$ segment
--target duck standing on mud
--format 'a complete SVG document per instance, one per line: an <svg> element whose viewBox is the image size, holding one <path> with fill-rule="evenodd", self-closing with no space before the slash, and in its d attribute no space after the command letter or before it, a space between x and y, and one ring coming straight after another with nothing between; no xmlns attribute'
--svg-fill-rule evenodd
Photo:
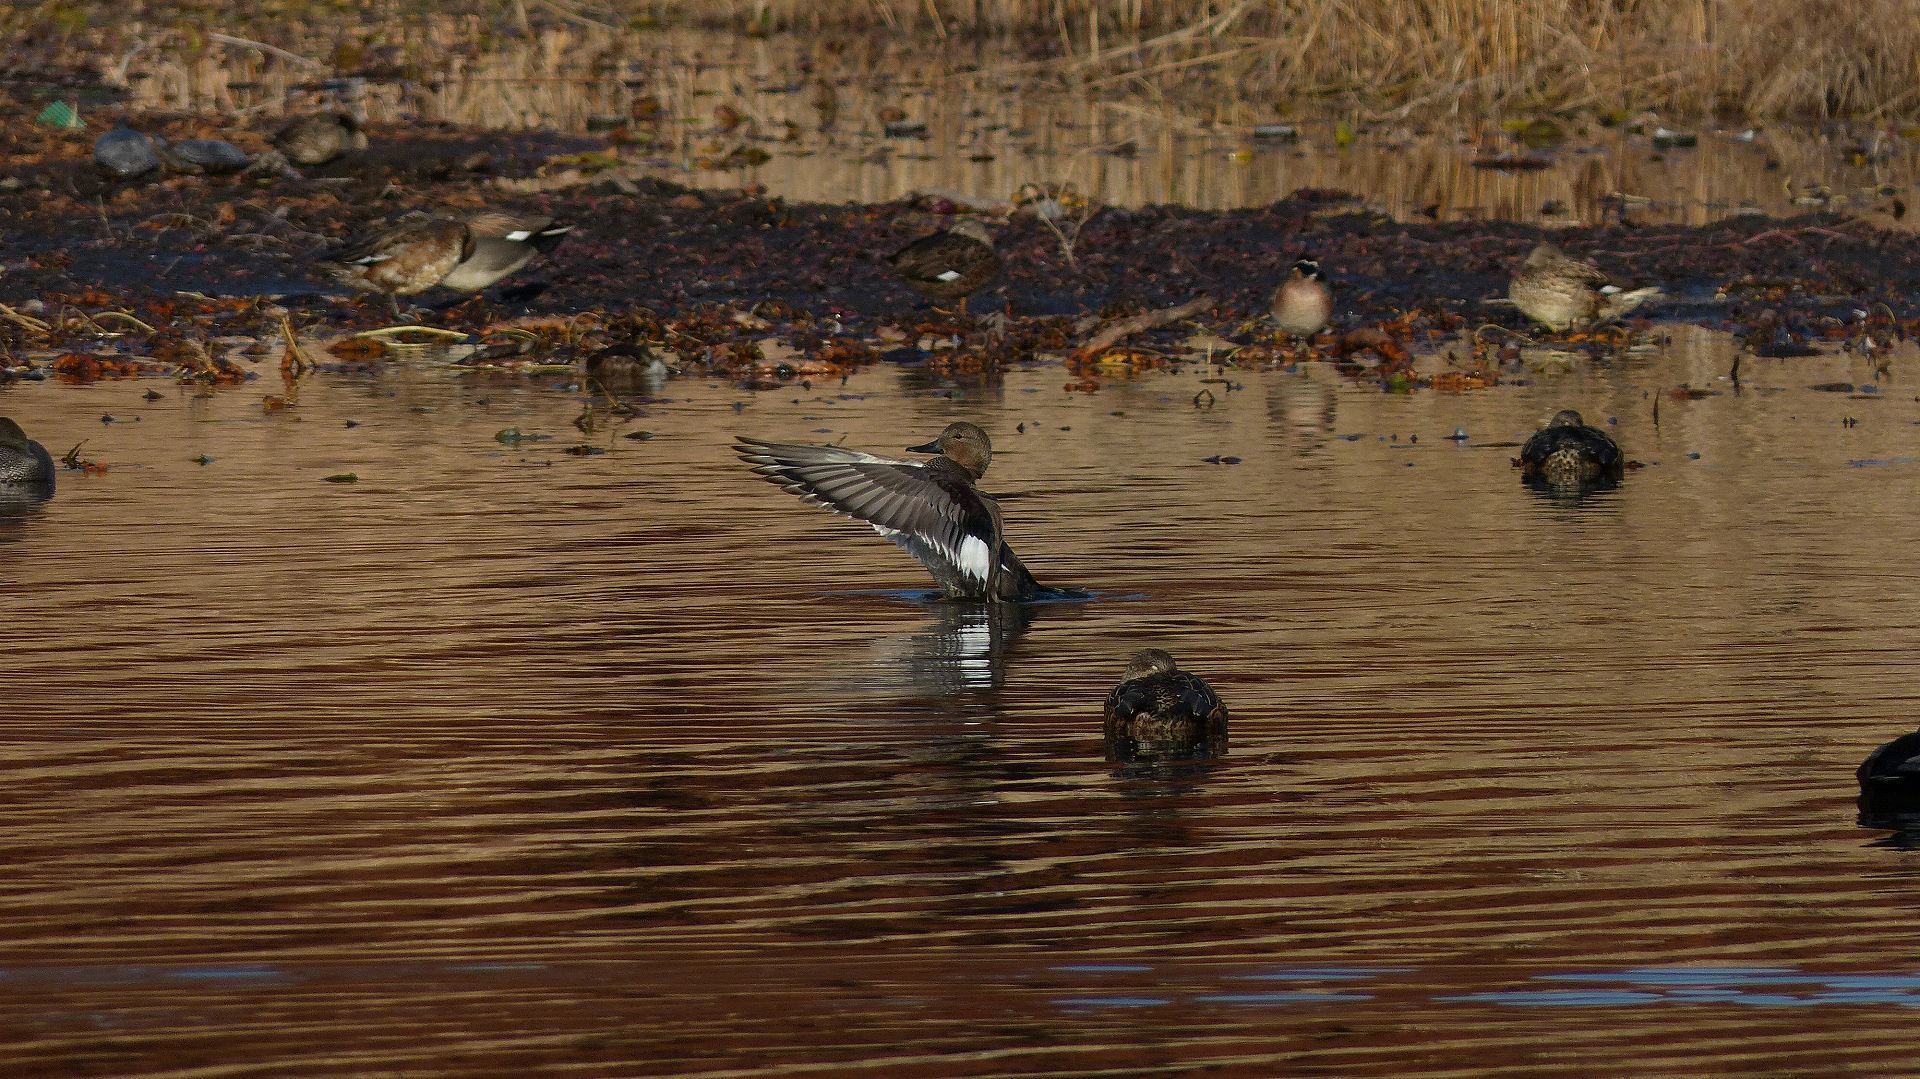
<svg viewBox="0 0 1920 1079"><path fill-rule="evenodd" d="M994 248L992 235L986 225L972 218L962 218L949 228L916 240L889 256L888 261L907 284L937 301L958 302L959 314L965 316L967 297L990 283L1000 272L1001 260Z"/></svg>
<svg viewBox="0 0 1920 1079"><path fill-rule="evenodd" d="M400 314L396 297L417 294L437 286L478 292L524 266L537 252L553 248L572 228L545 217L522 217L485 210L465 219L447 216L417 215L323 255L315 264L350 288L386 294L397 318Z"/></svg>
<svg viewBox="0 0 1920 1079"><path fill-rule="evenodd" d="M1290 338L1309 339L1326 327L1332 314L1332 297L1317 260L1303 257L1294 263L1286 279L1276 289L1271 300L1271 314L1280 330Z"/></svg>
<svg viewBox="0 0 1920 1079"><path fill-rule="evenodd" d="M521 216L492 211L483 211L469 216L466 221L473 248L439 283L440 287L466 292L479 292L524 267L536 254L550 251L559 245L573 227L546 216Z"/></svg>
<svg viewBox="0 0 1920 1079"><path fill-rule="evenodd" d="M366 149L368 144L365 134L353 116L344 112L326 112L295 117L272 134L272 143L294 164L305 166L324 165L350 152Z"/></svg>
<svg viewBox="0 0 1920 1079"><path fill-rule="evenodd" d="M1109 745L1137 749L1181 749L1211 742L1223 748L1228 715L1225 705L1203 677L1180 670L1170 653L1158 648L1141 650L1131 658L1120 683L1110 692L1104 708L1105 732Z"/></svg>
<svg viewBox="0 0 1920 1079"><path fill-rule="evenodd" d="M1515 464L1521 469L1523 482L1543 484L1556 489L1573 489L1617 483L1624 474L1624 457L1617 443L1603 431L1585 424L1579 411L1566 409L1555 414L1547 425L1538 431L1525 443Z"/></svg>
<svg viewBox="0 0 1920 1079"><path fill-rule="evenodd" d="M396 297L419 294L439 284L454 267L473 253L473 241L465 222L451 218L423 216L409 219L349 243L322 256L315 265L350 288L386 294L396 319L401 316Z"/></svg>
<svg viewBox="0 0 1920 1079"><path fill-rule="evenodd" d="M1563 332L1618 318L1662 294L1658 287L1646 287L1625 292L1610 283L1607 275L1594 262L1570 257L1551 244L1538 244L1511 277L1507 296L1524 315L1552 331Z"/></svg>
<svg viewBox="0 0 1920 1079"><path fill-rule="evenodd" d="M51 496L55 481L54 463L48 451L39 443L27 437L22 428L13 419L0 417L0 494L13 495L25 493L38 497Z"/></svg>
<svg viewBox="0 0 1920 1079"><path fill-rule="evenodd" d="M974 485L986 472L992 453L987 432L970 423L949 424L932 443L909 448L909 452L937 454L927 463L894 460L836 446L776 443L742 436L737 438L735 450L760 475L811 503L865 522L928 567L945 598L967 600L1020 601L1034 598L1042 589L1004 540L998 504Z"/></svg>

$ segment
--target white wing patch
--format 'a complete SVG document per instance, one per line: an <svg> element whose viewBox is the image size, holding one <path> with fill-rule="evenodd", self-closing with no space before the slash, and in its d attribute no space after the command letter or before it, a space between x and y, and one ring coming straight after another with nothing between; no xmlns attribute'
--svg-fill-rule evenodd
<svg viewBox="0 0 1920 1079"><path fill-rule="evenodd" d="M980 538L968 536L963 539L957 552L933 537L911 533L868 522L884 538L904 548L924 562L927 558L925 552L939 556L969 579L984 585L990 578L994 563L989 545Z"/></svg>
<svg viewBox="0 0 1920 1079"><path fill-rule="evenodd" d="M984 541L969 534L962 542L957 565L973 579L984 582L989 578L993 565L990 549Z"/></svg>
<svg viewBox="0 0 1920 1079"><path fill-rule="evenodd" d="M354 260L354 264L369 265L388 260L394 256L388 253L375 253L358 258Z"/></svg>
<svg viewBox="0 0 1920 1079"><path fill-rule="evenodd" d="M530 230L515 230L506 234L503 238L510 242L524 242L532 237L535 234Z"/></svg>
<svg viewBox="0 0 1920 1079"><path fill-rule="evenodd" d="M1621 292L1620 287L1609 284L1600 287L1598 291L1605 295L1611 295Z"/></svg>
<svg viewBox="0 0 1920 1079"><path fill-rule="evenodd" d="M945 282L951 282L963 276L959 271L949 269L936 275L936 279Z"/></svg>

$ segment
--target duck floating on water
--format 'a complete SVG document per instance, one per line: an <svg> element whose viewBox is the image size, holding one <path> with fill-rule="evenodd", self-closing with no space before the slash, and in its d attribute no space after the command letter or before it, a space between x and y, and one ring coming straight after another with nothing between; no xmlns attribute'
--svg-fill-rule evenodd
<svg viewBox="0 0 1920 1079"><path fill-rule="evenodd" d="M1861 763L1856 774L1860 786L1859 821L1863 826L1902 828L1912 823L1920 823L1920 730L1899 737L1877 748Z"/></svg>
<svg viewBox="0 0 1920 1079"><path fill-rule="evenodd" d="M39 443L27 437L23 429L12 419L0 416L0 495L16 495L24 493L38 497L51 495L55 482L54 462L46 449Z"/></svg>
<svg viewBox="0 0 1920 1079"><path fill-rule="evenodd" d="M1524 315L1552 331L1563 332L1619 318L1663 293L1656 286L1624 291L1610 283L1607 274L1591 261L1570 257L1551 244L1538 244L1510 280L1508 297Z"/></svg>
<svg viewBox="0 0 1920 1079"><path fill-rule="evenodd" d="M934 441L908 450L938 455L926 463L896 460L835 446L779 443L743 436L736 439L736 452L759 474L805 500L867 523L926 566L946 599L1017 601L1035 598L1042 588L1004 540L1000 511L995 500L975 487L987 470L992 454L989 435L974 423L958 422L948 425Z"/></svg>
<svg viewBox="0 0 1920 1079"><path fill-rule="evenodd" d="M1216 752L1224 749L1229 712L1209 683L1202 677L1179 669L1170 652L1152 647L1134 654L1119 683L1109 694L1104 709L1106 738L1115 756L1129 759L1142 751L1210 749Z"/></svg>
<svg viewBox="0 0 1920 1079"><path fill-rule="evenodd" d="M1586 424L1578 410L1563 409L1525 443L1515 464L1521 469L1523 482L1544 484L1557 490L1616 484L1624 475L1624 457L1617 443L1603 431Z"/></svg>

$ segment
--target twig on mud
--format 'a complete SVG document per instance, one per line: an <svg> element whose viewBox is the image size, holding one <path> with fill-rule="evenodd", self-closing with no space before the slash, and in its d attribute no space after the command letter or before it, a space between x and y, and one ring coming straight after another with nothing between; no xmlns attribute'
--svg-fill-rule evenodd
<svg viewBox="0 0 1920 1079"><path fill-rule="evenodd" d="M1020 201L1054 236L1069 268L1078 271L1076 249L1082 230L1103 208L1091 199L1079 195L1069 180L1058 185L1028 184L1022 186ZM1077 200L1079 204L1065 230L1060 226L1059 219L1066 217L1068 203Z"/></svg>
<svg viewBox="0 0 1920 1079"><path fill-rule="evenodd" d="M1077 350L1077 355L1083 358L1108 348L1130 335L1154 329L1189 318L1211 307L1215 301L1210 295L1202 294L1180 305L1145 312L1112 322L1095 334Z"/></svg>
<svg viewBox="0 0 1920 1079"><path fill-rule="evenodd" d="M287 366L287 361L291 360L293 370L296 377L305 371L312 369L315 365L306 355L299 343L287 315L281 314L279 319L286 343L285 356L282 364L283 368Z"/></svg>
<svg viewBox="0 0 1920 1079"><path fill-rule="evenodd" d="M358 337L382 338L412 332L417 332L432 336L450 339L464 339L468 337L468 333L434 327L408 324L383 327L361 331L351 336Z"/></svg>
<svg viewBox="0 0 1920 1079"><path fill-rule="evenodd" d="M326 65L276 46L261 42L213 31L207 31L207 38L212 41L243 48L248 48L268 53L306 66L311 69L324 71L329 69Z"/></svg>
<svg viewBox="0 0 1920 1079"><path fill-rule="evenodd" d="M100 319L117 319L135 325L147 333L152 334L158 332L150 325L129 313L109 310L94 313L93 318L96 322Z"/></svg>
<svg viewBox="0 0 1920 1079"><path fill-rule="evenodd" d="M0 315L34 333L45 334L49 332L51 328L50 324L26 315L5 304L0 303Z"/></svg>

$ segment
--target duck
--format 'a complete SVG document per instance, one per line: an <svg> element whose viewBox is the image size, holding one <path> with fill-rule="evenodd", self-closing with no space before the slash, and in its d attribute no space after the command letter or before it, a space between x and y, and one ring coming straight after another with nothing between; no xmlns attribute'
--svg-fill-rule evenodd
<svg viewBox="0 0 1920 1079"><path fill-rule="evenodd" d="M1120 683L1109 693L1105 705L1105 732L1110 743L1171 747L1223 739L1229 712L1209 683L1202 677L1179 669L1174 657L1164 649L1150 648L1136 652L1126 667Z"/></svg>
<svg viewBox="0 0 1920 1079"><path fill-rule="evenodd" d="M160 160L170 171L191 175L227 175L240 172L254 164L254 158L238 147L224 140L199 138L174 141L156 140L155 149Z"/></svg>
<svg viewBox="0 0 1920 1079"><path fill-rule="evenodd" d="M28 437L18 423L10 418L0 417L0 491L13 490L24 490L50 492L54 484L55 471L52 457L42 445Z"/></svg>
<svg viewBox="0 0 1920 1079"><path fill-rule="evenodd" d="M1283 333L1292 338L1311 338L1327 326L1332 312L1332 296L1318 262L1311 258L1302 258L1294 263L1286 279L1276 288L1271 301L1272 317Z"/></svg>
<svg viewBox="0 0 1920 1079"><path fill-rule="evenodd" d="M1540 483L1558 489L1616 483L1623 477L1624 457L1617 443L1603 431L1586 424L1578 410L1562 409L1525 443L1515 464L1522 469L1523 482Z"/></svg>
<svg viewBox="0 0 1920 1079"><path fill-rule="evenodd" d="M994 247L992 234L984 223L972 218L962 218L948 228L918 239L888 256L888 262L908 285L937 301L958 301L960 314L965 315L967 298L993 280L1001 269L1001 260Z"/></svg>
<svg viewBox="0 0 1920 1079"><path fill-rule="evenodd" d="M1920 730L1903 735L1876 748L1859 766L1856 773L1861 792L1859 798L1860 822L1868 827L1893 827L1895 818L1920 814Z"/></svg>
<svg viewBox="0 0 1920 1079"><path fill-rule="evenodd" d="M396 297L421 293L441 283L461 262L474 255L475 242L466 222L458 218L422 215L411 217L331 251L316 260L317 267L353 289L386 294L397 318L400 314Z"/></svg>
<svg viewBox="0 0 1920 1079"><path fill-rule="evenodd" d="M521 216L495 211L481 211L469 216L465 221L473 248L438 283L440 287L463 292L480 292L523 267L538 253L552 251L574 227L544 216Z"/></svg>
<svg viewBox="0 0 1920 1079"><path fill-rule="evenodd" d="M95 164L103 171L121 179L132 179L160 169L161 162L152 138L144 133L127 126L123 122L99 136L93 144L92 155Z"/></svg>
<svg viewBox="0 0 1920 1079"><path fill-rule="evenodd" d="M368 144L366 136L359 123L351 114L343 112L325 112L297 116L279 128L271 137L273 144L294 164L306 166L324 165L350 152L365 150Z"/></svg>
<svg viewBox="0 0 1920 1079"><path fill-rule="evenodd" d="M1660 288L1648 287L1625 291L1609 283L1608 275L1591 261L1570 257L1551 244L1538 244L1510 280L1507 297L1526 316L1553 332L1563 332L1619 318L1662 294Z"/></svg>
<svg viewBox="0 0 1920 1079"><path fill-rule="evenodd" d="M954 600L1023 601L1038 597L1042 588L1006 543L998 503L976 487L991 462L992 450L988 432L970 422L954 422L929 443L908 448L908 452L936 455L926 463L897 460L836 446L780 443L743 436L736 437L735 451L759 475L812 503L864 522L917 559L930 571L943 597Z"/></svg>

